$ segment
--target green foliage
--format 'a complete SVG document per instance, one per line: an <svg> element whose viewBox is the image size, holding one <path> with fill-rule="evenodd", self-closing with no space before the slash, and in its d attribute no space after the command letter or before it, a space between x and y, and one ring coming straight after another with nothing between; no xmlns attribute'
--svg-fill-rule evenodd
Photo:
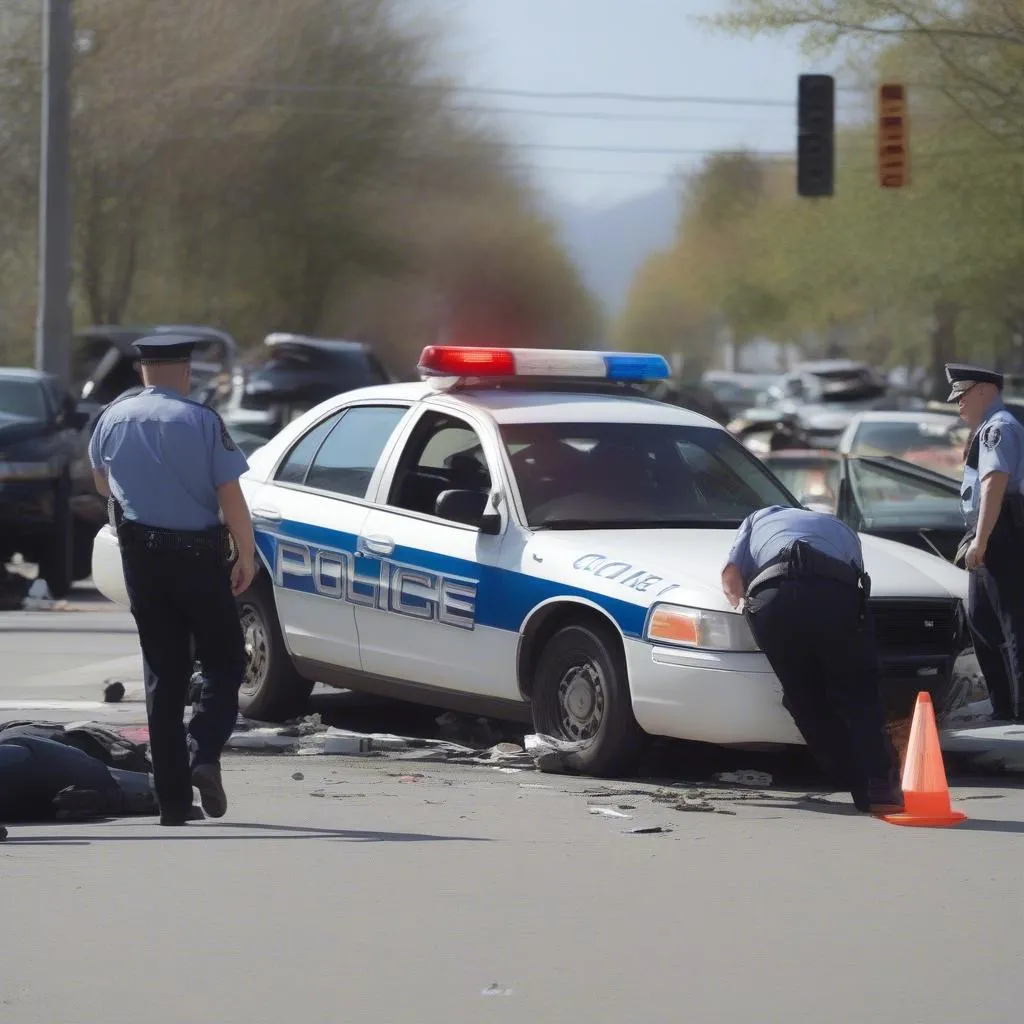
<svg viewBox="0 0 1024 1024"><path fill-rule="evenodd" d="M841 130L837 142L837 189L834 199L807 200L796 197L794 162L757 160L749 154L720 154L705 163L686 188L687 203L674 252L656 263L676 267L675 290L704 295L708 317L720 316L739 340L759 332L785 340L841 338L848 351L884 362L935 363L954 354L995 361L1009 353L1013 333L1024 331L1024 301L1019 283L1024 275L1024 100L1011 84L1024 74L1024 11L1019 4L969 4L908 0L737 0L733 11L717 23L738 32L801 30L812 49L865 42L871 81L900 80L909 83L911 185L906 190L882 190L877 181L873 103L864 104L861 119ZM644 322L652 299L645 272L639 276L621 329L631 332ZM662 294L674 288L661 277Z"/></svg>
<svg viewBox="0 0 1024 1024"><path fill-rule="evenodd" d="M398 369L407 369L417 348L433 340L451 309L463 303L515 309L529 342L548 335L567 345L590 338L599 330L595 307L551 229L534 210L531 192L514 171L506 147L458 112L452 87L434 72L435 27L398 18L399 0L206 0L184 4L131 0L76 0L77 29L91 33L91 50L75 58L73 152L77 322L210 322L224 327L246 344L273 330L373 338ZM31 349L34 298L40 66L38 18L0 20L0 318L1 360L27 359Z"/></svg>

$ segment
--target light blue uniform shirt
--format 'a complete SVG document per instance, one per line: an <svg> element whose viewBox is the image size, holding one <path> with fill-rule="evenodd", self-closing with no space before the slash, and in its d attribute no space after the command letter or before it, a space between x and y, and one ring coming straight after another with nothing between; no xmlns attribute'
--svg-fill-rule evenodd
<svg viewBox="0 0 1024 1024"><path fill-rule="evenodd" d="M1024 479L1024 428L1005 407L1001 399L997 399L986 413L985 418L976 433L976 441L972 441L972 450L977 445L977 467L965 465L961 491L961 508L968 526L976 527L980 510L981 483L991 472L1003 472L1008 474L1006 494L1021 492Z"/></svg>
<svg viewBox="0 0 1024 1024"><path fill-rule="evenodd" d="M854 563L860 571L864 568L861 542L857 534L843 522L833 515L792 507L772 506L753 513L742 522L726 561L737 566L746 585L770 562L797 541L806 541L811 548L846 564Z"/></svg>
<svg viewBox="0 0 1024 1024"><path fill-rule="evenodd" d="M122 506L125 518L148 526L184 530L203 530L217 525L221 520L216 488L239 478L248 468L246 457L236 448L217 412L163 388L147 387L135 396L115 402L101 414L89 447L92 467L107 472L111 493Z"/></svg>

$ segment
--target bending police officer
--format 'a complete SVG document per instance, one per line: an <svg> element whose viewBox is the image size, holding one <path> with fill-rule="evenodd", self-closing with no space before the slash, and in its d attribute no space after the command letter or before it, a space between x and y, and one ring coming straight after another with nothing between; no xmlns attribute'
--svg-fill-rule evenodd
<svg viewBox="0 0 1024 1024"><path fill-rule="evenodd" d="M968 528L957 555L957 563L969 570L968 620L975 651L993 706L993 719L1020 722L1022 718L1020 642L1024 637L1024 429L1002 403L1003 376L999 373L971 366L948 364L945 372L952 389L946 401L957 404L960 416L973 431L966 450L960 502Z"/></svg>
<svg viewBox="0 0 1024 1024"><path fill-rule="evenodd" d="M217 818L228 809L220 771L220 755L234 727L245 664L244 641L233 596L246 591L255 574L255 544L251 519L238 481L248 465L215 411L188 399L194 340L187 335L162 334L137 340L144 386L140 393L119 397L100 416L90 444L90 457L97 489L110 498L112 524L117 529L126 586L142 649L151 751L161 824L178 825L204 816L193 804L193 784L199 791L204 811ZM193 663L192 643L203 668L203 687L186 732L183 720ZM232 566L229 534L238 555Z"/></svg>
<svg viewBox="0 0 1024 1024"><path fill-rule="evenodd" d="M834 516L798 508L773 506L748 515L739 529L722 574L723 590L734 608L744 602L744 611L753 633L783 687L783 703L819 764L838 787L850 791L857 809L879 815L903 808L897 756L886 732L880 669L868 599L871 583L865 572L859 536Z"/></svg>

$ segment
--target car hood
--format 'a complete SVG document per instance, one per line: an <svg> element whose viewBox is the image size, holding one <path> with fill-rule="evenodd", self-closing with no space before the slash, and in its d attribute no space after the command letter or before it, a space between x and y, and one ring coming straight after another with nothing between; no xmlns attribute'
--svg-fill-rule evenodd
<svg viewBox="0 0 1024 1024"><path fill-rule="evenodd" d="M720 611L732 611L721 589L721 572L736 533L731 529L652 529L646 530L545 531L533 533L522 554L522 572L547 577L580 591L647 607L660 600ZM872 597L929 599L966 598L968 574L941 558L896 542L861 534L866 570L872 579Z"/></svg>

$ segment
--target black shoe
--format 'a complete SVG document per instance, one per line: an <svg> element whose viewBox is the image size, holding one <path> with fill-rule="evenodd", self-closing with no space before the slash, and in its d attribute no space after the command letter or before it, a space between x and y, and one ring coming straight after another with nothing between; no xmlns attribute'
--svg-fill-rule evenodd
<svg viewBox="0 0 1024 1024"><path fill-rule="evenodd" d="M210 817L219 818L225 815L227 808L227 799L222 782L220 765L214 764L201 764L193 768L191 777L193 784L199 792L203 809Z"/></svg>
<svg viewBox="0 0 1024 1024"><path fill-rule="evenodd" d="M201 808L192 804L187 810L169 810L160 814L160 825L165 826L182 826L191 821L204 820L205 816Z"/></svg>

